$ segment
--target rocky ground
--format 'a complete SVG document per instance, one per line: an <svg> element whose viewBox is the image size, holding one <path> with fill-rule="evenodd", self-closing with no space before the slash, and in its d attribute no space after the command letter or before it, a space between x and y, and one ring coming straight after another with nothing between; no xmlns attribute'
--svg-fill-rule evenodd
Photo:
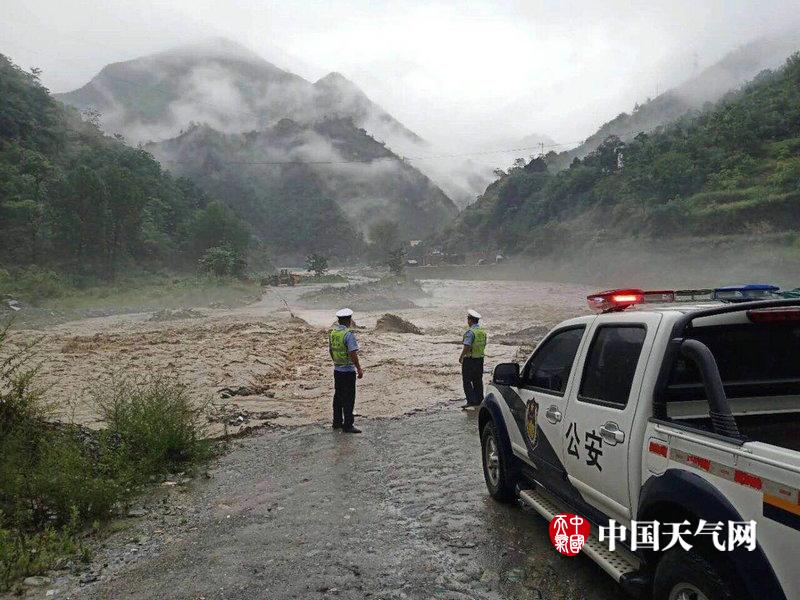
<svg viewBox="0 0 800 600"><path fill-rule="evenodd" d="M443 599L610 600L620 597L616 584L586 557L561 557L550 544L545 520L517 505L499 505L488 497L484 487L474 412L461 412L454 403L444 403L406 418L359 420L366 432L355 437L315 425L283 431L267 431L237 442L236 448L212 465L208 476L161 486L159 494L133 510L97 553L93 564L75 574L56 574L42 585L28 588L27 597L107 599L145 598L208 599L306 599L310 598Z"/></svg>

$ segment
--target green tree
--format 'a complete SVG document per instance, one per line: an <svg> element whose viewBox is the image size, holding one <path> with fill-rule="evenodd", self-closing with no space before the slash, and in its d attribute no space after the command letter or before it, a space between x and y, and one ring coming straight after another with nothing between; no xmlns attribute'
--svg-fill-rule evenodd
<svg viewBox="0 0 800 600"><path fill-rule="evenodd" d="M190 254L194 256L201 256L208 248L219 247L228 247L241 255L249 245L249 234L243 222L224 206L217 202L210 202L208 206L195 212L187 223L183 233Z"/></svg>
<svg viewBox="0 0 800 600"><path fill-rule="evenodd" d="M328 259L324 256L318 253L313 253L306 257L306 271L313 272L315 277L322 277L328 270Z"/></svg>
<svg viewBox="0 0 800 600"><path fill-rule="evenodd" d="M98 129L95 114L82 119L78 112L53 100L38 79L38 69L27 74L0 54L0 265L18 279L32 266L42 271L75 274L87 279L115 277L120 269L132 266L186 268L193 265L206 249L225 246L243 257L251 239L247 228L232 210L217 202L211 202L195 185L185 179L176 179L163 171L157 161L144 149L128 147L120 136L106 136Z"/></svg>
<svg viewBox="0 0 800 600"><path fill-rule="evenodd" d="M399 230L399 226L396 221L388 220L381 220L372 225L369 230L369 238L374 254L380 262L384 263L389 259L390 255L398 249L402 245Z"/></svg>
<svg viewBox="0 0 800 600"><path fill-rule="evenodd" d="M243 277L246 269L246 262L241 254L231 247L211 247L206 250L199 260L199 264L202 270L207 273L222 277L226 276Z"/></svg>
<svg viewBox="0 0 800 600"><path fill-rule="evenodd" d="M391 273L396 276L399 276L403 274L405 267L405 251L401 246L389 252L385 263L388 267Z"/></svg>

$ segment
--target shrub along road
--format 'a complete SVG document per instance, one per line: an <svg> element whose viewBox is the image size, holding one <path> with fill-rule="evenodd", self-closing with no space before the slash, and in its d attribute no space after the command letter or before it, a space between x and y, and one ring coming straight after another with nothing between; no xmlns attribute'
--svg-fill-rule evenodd
<svg viewBox="0 0 800 600"><path fill-rule="evenodd" d="M620 596L615 583L584 557L568 558L558 555L550 544L545 521L517 505L499 505L486 496L474 413L463 413L451 404L398 419L360 421L366 433L353 437L318 426L268 431L241 441L211 469L211 479L192 482L187 493L171 492L165 503L155 501L133 527L96 554L95 574L59 591L59 598L311 598L335 595L342 598L520 598L605 600ZM134 540L135 549L119 547L119 540Z"/></svg>

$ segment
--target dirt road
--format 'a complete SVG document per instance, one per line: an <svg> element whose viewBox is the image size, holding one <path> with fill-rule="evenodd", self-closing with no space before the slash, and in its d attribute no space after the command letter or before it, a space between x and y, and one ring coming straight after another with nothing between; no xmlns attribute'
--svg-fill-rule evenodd
<svg viewBox="0 0 800 600"><path fill-rule="evenodd" d="M482 477L474 412L462 412L453 404L400 419L366 420L364 435L350 436L318 426L306 426L283 432L266 432L240 442L240 447L222 458L212 469L211 479L194 481L185 492L171 487L167 497L145 506L146 517L128 520L136 525L115 535L98 555L87 585L74 583L59 589L56 597L107 599L145 598L212 599L414 598L471 599L611 600L619 597L620 590L586 557L564 558L550 546L545 520L516 505L498 505L487 496Z"/></svg>

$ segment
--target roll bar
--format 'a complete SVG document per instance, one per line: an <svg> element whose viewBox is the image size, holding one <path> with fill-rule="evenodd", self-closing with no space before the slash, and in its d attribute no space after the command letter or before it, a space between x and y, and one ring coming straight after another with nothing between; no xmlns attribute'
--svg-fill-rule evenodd
<svg viewBox="0 0 800 600"><path fill-rule="evenodd" d="M692 339L685 339L681 345L681 353L697 365L701 373L702 380L708 396L709 412L715 433L726 436L739 437L739 433L737 425L731 411L715 359L709 348L700 341Z"/></svg>
<svg viewBox="0 0 800 600"><path fill-rule="evenodd" d="M781 299L728 304L686 313L674 324L657 379L654 394L654 418L669 420L666 409L667 385L675 363L680 353L694 362L700 370L704 385L708 393L710 414L715 433L731 437L740 437L723 386L716 362L708 347L696 340L686 339L687 331L691 329L692 323L695 319L755 309L791 306L800 306L800 299Z"/></svg>

